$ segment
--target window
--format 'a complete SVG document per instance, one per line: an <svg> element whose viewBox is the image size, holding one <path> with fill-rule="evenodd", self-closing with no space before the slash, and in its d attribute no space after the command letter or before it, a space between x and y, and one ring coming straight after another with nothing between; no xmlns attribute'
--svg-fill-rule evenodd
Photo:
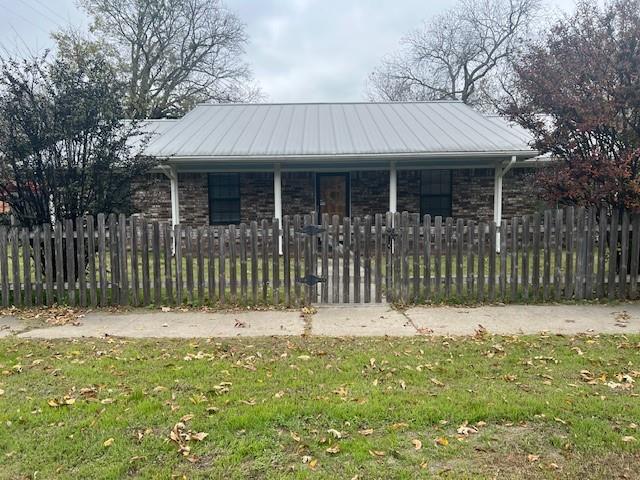
<svg viewBox="0 0 640 480"><path fill-rule="evenodd" d="M208 181L209 206L210 224L214 225L219 224L235 224L240 223L240 199L239 174L209 174Z"/></svg>
<svg viewBox="0 0 640 480"><path fill-rule="evenodd" d="M451 207L452 203L451 188L451 174L450 170L423 170L421 180L421 215L429 214L433 217L438 216L446 217L451 216Z"/></svg>

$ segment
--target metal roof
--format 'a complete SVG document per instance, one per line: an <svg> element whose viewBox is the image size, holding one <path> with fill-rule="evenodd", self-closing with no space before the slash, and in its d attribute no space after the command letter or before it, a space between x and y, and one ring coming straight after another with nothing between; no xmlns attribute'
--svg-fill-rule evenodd
<svg viewBox="0 0 640 480"><path fill-rule="evenodd" d="M528 145L522 133L503 121L497 122L459 101L440 101L436 102L245 104L201 104L181 119L173 123L149 142L145 153L159 157L196 158L288 158L358 156L444 156L455 155L484 156L505 154L532 158L536 153Z"/></svg>
<svg viewBox="0 0 640 480"><path fill-rule="evenodd" d="M129 146L136 149L142 146L144 142L151 142L158 137L170 129L178 120L176 119L148 119L146 120L141 120L139 128L141 134L130 137L128 141ZM126 120L126 122L130 122L130 120Z"/></svg>

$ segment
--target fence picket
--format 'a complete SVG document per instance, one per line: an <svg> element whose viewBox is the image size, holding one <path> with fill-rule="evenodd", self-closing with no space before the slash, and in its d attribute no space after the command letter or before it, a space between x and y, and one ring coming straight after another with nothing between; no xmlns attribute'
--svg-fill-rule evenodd
<svg viewBox="0 0 640 480"><path fill-rule="evenodd" d="M131 292L132 304L137 307L140 303L139 280L139 265L138 248L139 250L138 241L138 219L133 215L130 219L131 243L130 241L131 255Z"/></svg>
<svg viewBox="0 0 640 480"><path fill-rule="evenodd" d="M239 227L239 245L240 267L240 292L241 300L245 305L247 301L248 281L248 273L247 250L247 224L241 223Z"/></svg>
<svg viewBox="0 0 640 480"><path fill-rule="evenodd" d="M345 303L350 303L350 285L351 281L350 274L350 264L351 242L351 220L346 216L343 220L343 292L343 297L342 301Z"/></svg>
<svg viewBox="0 0 640 480"><path fill-rule="evenodd" d="M489 300L492 304L496 299L496 270L497 236L497 226L495 221L491 221L489 224L489 265L488 292Z"/></svg>
<svg viewBox="0 0 640 480"><path fill-rule="evenodd" d="M89 305L93 308L97 307L98 300L97 293L98 293L96 269L96 264L95 223L93 215L88 215L86 219L87 225L87 245L88 273Z"/></svg>
<svg viewBox="0 0 640 480"><path fill-rule="evenodd" d="M630 220L628 211L625 210L622 214L621 239L620 243L621 247L620 255L619 282L618 293L619 299L623 300L627 298L628 267L629 239Z"/></svg>
<svg viewBox="0 0 640 480"><path fill-rule="evenodd" d="M86 298L86 266L85 247L84 218L78 217L76 220L76 232L77 238L76 242L77 260L79 305L82 307L86 307L87 303Z"/></svg>
<svg viewBox="0 0 640 480"><path fill-rule="evenodd" d="M478 269L477 286L476 293L478 302L484 302L485 296L485 250L486 228L486 224L481 221L478 225L477 243Z"/></svg>
<svg viewBox="0 0 640 480"><path fill-rule="evenodd" d="M216 297L215 254L215 228L210 225L207 229L207 250L208 262L207 266L208 272L208 299L210 304L215 304Z"/></svg>
<svg viewBox="0 0 640 480"><path fill-rule="evenodd" d="M513 217L511 221L511 276L510 280L511 292L511 302L516 302L518 292L519 258L519 244L518 240L519 222L518 217Z"/></svg>
<svg viewBox="0 0 640 480"><path fill-rule="evenodd" d="M290 217L286 215L283 217L282 230L282 247L283 275L284 297L285 305L290 306L292 302L291 299L291 295L292 291L291 286L291 227ZM328 282L325 282L327 289L328 287ZM326 240L322 242L326 245ZM328 245L326 247L328 250Z"/></svg>
<svg viewBox="0 0 640 480"><path fill-rule="evenodd" d="M108 283L106 262L107 258L106 253L106 241L105 218L104 214L100 213L97 217L98 235L98 265L99 277L100 299L100 306L105 307L108 303L108 296L107 287Z"/></svg>
<svg viewBox="0 0 640 480"><path fill-rule="evenodd" d="M149 249L150 245L149 238L149 225L146 219L142 218L141 221L141 267L142 284L143 296L143 305L148 306L151 301L150 271L149 256Z"/></svg>
<svg viewBox="0 0 640 480"><path fill-rule="evenodd" d="M8 261L8 231L6 226L0 226L0 291L2 295L2 306L7 307L11 304L10 299L9 270Z"/></svg>
<svg viewBox="0 0 640 480"><path fill-rule="evenodd" d="M529 274L530 268L529 264L530 252L530 219L528 215L522 216L522 271L521 276L522 282L522 291L524 300L528 302L529 296Z"/></svg>
<svg viewBox="0 0 640 480"><path fill-rule="evenodd" d="M120 303L123 305L129 305L129 286L128 271L127 224L125 214L119 214L119 243L120 257L119 255L120 263Z"/></svg>
<svg viewBox="0 0 640 480"><path fill-rule="evenodd" d="M584 282L585 264L583 255L585 243L584 233L585 225L585 215L584 208L581 207L576 210L577 219L576 217L575 256L575 275L572 280L570 269L571 271L573 267L571 257L574 257L574 247L570 244L571 240L570 231L574 225L569 223L569 219L567 219L567 229L566 276L567 282L573 281L573 284L565 284L565 297L570 298L574 293L575 299L580 300L584 298Z"/></svg>
<svg viewBox="0 0 640 480"><path fill-rule="evenodd" d="M361 231L360 218L356 216L353 220L353 287L354 303L361 303Z"/></svg>
<svg viewBox="0 0 640 480"><path fill-rule="evenodd" d="M268 238L268 224L266 220L262 220L261 229L262 265L262 300L265 304L267 301L268 290L269 282L269 261Z"/></svg>
<svg viewBox="0 0 640 480"><path fill-rule="evenodd" d="M194 305L194 282L193 259L193 241L192 234L193 232L192 227L187 225L184 229L185 239L184 247L185 269L186 278L187 296L188 303Z"/></svg>
<svg viewBox="0 0 640 480"><path fill-rule="evenodd" d="M42 237L44 248L44 259L45 281L45 297L46 305L50 306L54 304L54 286L53 263L52 244L53 240L52 233L52 229L50 224L44 224L42 231ZM0 254L0 262L4 262L6 259L6 244L5 247L5 255ZM97 306L92 303L92 307Z"/></svg>
<svg viewBox="0 0 640 480"><path fill-rule="evenodd" d="M533 247L532 264L532 277L531 281L532 287L532 295L535 301L540 300L540 246L541 224L541 216L537 211L532 218L532 243Z"/></svg>
<svg viewBox="0 0 640 480"><path fill-rule="evenodd" d="M613 300L616 295L617 260L618 231L619 223L619 215L617 210L613 210L611 217L609 239L609 254L607 295L609 300Z"/></svg>
<svg viewBox="0 0 640 480"><path fill-rule="evenodd" d="M451 217L447 217L445 221L445 297L449 299L451 294L452 276L452 269L453 227L453 220Z"/></svg>
<svg viewBox="0 0 640 480"><path fill-rule="evenodd" d="M252 221L250 225L251 239L251 279L252 301L254 305L258 303L258 283L259 279L258 262L258 226L257 221Z"/></svg>
<svg viewBox="0 0 640 480"><path fill-rule="evenodd" d="M328 259L329 251L329 218L328 214L323 214L321 219L323 231L321 235L321 259L322 277L324 280L321 287L321 303L329 303L329 257ZM288 299L285 303L289 304Z"/></svg>
<svg viewBox="0 0 640 480"><path fill-rule="evenodd" d="M19 233L17 228L13 227L10 232L11 251L12 265L12 282L13 304L18 307L22 306L21 284L20 273L19 248Z"/></svg>
<svg viewBox="0 0 640 480"><path fill-rule="evenodd" d="M340 265L339 261L340 259L339 255L340 245L340 236L339 215L333 215L332 220L331 232L332 240L331 239L332 247L332 303L340 303ZM298 263L296 259L296 264Z"/></svg>
<svg viewBox="0 0 640 480"><path fill-rule="evenodd" d="M226 230L224 226L218 226L218 245L219 249L218 272L219 273L218 284L219 291L218 296L220 304L223 305L226 303L226 240Z"/></svg>
<svg viewBox="0 0 640 480"><path fill-rule="evenodd" d="M65 244L67 272L67 293L69 305L74 306L76 305L76 283L75 274L76 268L74 243L74 233L73 220L68 218L65 222L65 227L64 231L66 243Z"/></svg>
<svg viewBox="0 0 640 480"><path fill-rule="evenodd" d="M431 216L428 214L423 216L423 248L424 258L423 271L424 299L429 301L431 298L431 246Z"/></svg>
<svg viewBox="0 0 640 480"><path fill-rule="evenodd" d="M471 220L467 222L467 263L466 289L468 298L474 298L475 282L475 245L476 241L475 236L475 222Z"/></svg>
<svg viewBox="0 0 640 480"><path fill-rule="evenodd" d="M56 286L56 300L58 304L63 304L65 300L64 291L64 266L63 251L64 247L63 238L63 230L62 223L57 221L54 228L55 256L55 262L52 264L55 266Z"/></svg>
<svg viewBox="0 0 640 480"><path fill-rule="evenodd" d="M115 214L111 213L108 218L109 253L110 263L109 262L110 275L111 305L119 305L119 261L117 235L117 223Z"/></svg>
<svg viewBox="0 0 640 480"><path fill-rule="evenodd" d="M302 275L301 263L302 247L302 235L300 231L301 227L301 219L300 215L295 215L294 218L293 230L294 264L294 292L297 305L303 303L302 298L300 279Z"/></svg>
<svg viewBox="0 0 640 480"><path fill-rule="evenodd" d="M160 248L160 227L158 221L153 221L152 228L152 243L153 265L153 273L154 303L157 307L162 304L162 292Z"/></svg>
<svg viewBox="0 0 640 480"><path fill-rule="evenodd" d="M35 295L34 302L36 306L42 305L43 282L42 269L42 256L41 233L41 228L36 226L33 232L33 251L34 265Z"/></svg>
<svg viewBox="0 0 640 480"><path fill-rule="evenodd" d="M459 300L462 296L463 282L463 262L464 240L464 220L460 218L456 221L455 243L456 249L456 294Z"/></svg>
<svg viewBox="0 0 640 480"><path fill-rule="evenodd" d="M563 235L563 210L556 210L555 229L555 235L554 239L555 243L555 253L554 286L554 296L555 300L560 300L562 296L562 257Z"/></svg>
<svg viewBox="0 0 640 480"><path fill-rule="evenodd" d="M372 272L371 251L371 246L372 242L371 238L372 232L372 218L369 215L365 216L363 245L364 263L364 303L371 303ZM414 277L417 277L417 281L419 282L419 266L415 266L419 259L417 254L417 250L419 231L414 230L414 240L416 247L414 255L414 273ZM418 287L416 285L414 294L417 298ZM419 229L419 225L414 228ZM419 283L414 284L419 286Z"/></svg>
<svg viewBox="0 0 640 480"><path fill-rule="evenodd" d="M30 262L31 257L30 238L29 231L26 227L21 229L22 262L23 270L23 302L26 307L32 307L32 302L31 267Z"/></svg>
<svg viewBox="0 0 640 480"><path fill-rule="evenodd" d="M434 290L434 296L437 302L441 299L442 269L441 271L442 251L442 216L435 216L434 235L434 271L435 275Z"/></svg>
<svg viewBox="0 0 640 480"><path fill-rule="evenodd" d="M204 260L203 237L203 227L198 227L196 231L196 251L197 257L196 261L197 269L197 281L198 305L204 305L205 299L205 269ZM245 286L245 295L246 293L246 284ZM245 268L246 266L246 258L245 260Z"/></svg>
<svg viewBox="0 0 640 480"><path fill-rule="evenodd" d="M589 299L593 299L593 282L594 264L595 260L594 256L595 232L595 210L591 208L587 210L587 224L586 247L586 257L587 261L586 265L585 282L585 298Z"/></svg>
<svg viewBox="0 0 640 480"><path fill-rule="evenodd" d="M280 301L280 254L279 250L280 246L280 226L279 219L274 217L272 221L272 233L271 237L272 255L272 300L275 305L279 305Z"/></svg>
<svg viewBox="0 0 640 480"><path fill-rule="evenodd" d="M171 224L165 222L163 236L164 254L164 268L165 290L166 301L169 305L174 303L173 292L172 256L173 244L173 233Z"/></svg>
<svg viewBox="0 0 640 480"><path fill-rule="evenodd" d="M598 266L596 276L596 296L600 298L604 297L605 291L606 265L606 261L605 256L606 252L607 224L607 212L605 207L602 207L599 212L598 252Z"/></svg>
<svg viewBox="0 0 640 480"><path fill-rule="evenodd" d="M578 281L577 274L579 258L576 258L576 276L573 275L574 265L574 256L579 253L579 248L581 240L580 229L580 211L575 212L572 206L565 209L566 236L565 240L566 244L565 269L565 284L564 293L566 299L571 299L575 292L577 299L579 294L578 287ZM574 213L577 213L576 221L574 225ZM578 230L574 238L574 228Z"/></svg>
<svg viewBox="0 0 640 480"><path fill-rule="evenodd" d="M382 243L383 241L383 235L382 214L376 214L374 219L375 227L375 271L374 275L375 293L375 303L382 303L382 281L383 259L382 251L383 247Z"/></svg>
<svg viewBox="0 0 640 480"><path fill-rule="evenodd" d="M236 225L231 224L228 228L229 262L229 275L230 297L232 303L237 303L238 299L237 288L237 264L238 260L237 251L237 236Z"/></svg>
<svg viewBox="0 0 640 480"><path fill-rule="evenodd" d="M544 212L544 226L543 249L543 298L546 302L550 297L550 279L551 275L550 271L551 267L550 265L551 245L551 230L552 212L548 210Z"/></svg>
<svg viewBox="0 0 640 480"><path fill-rule="evenodd" d="M631 250L630 273L630 288L629 295L630 299L637 299L638 295L638 277L640 250L640 214L634 214L632 220L632 245ZM589 259L593 256L589 254Z"/></svg>
<svg viewBox="0 0 640 480"><path fill-rule="evenodd" d="M507 253L508 255L507 248L508 243L507 241L508 235L507 220L502 220L500 227L500 289L500 297L503 302L507 300Z"/></svg>

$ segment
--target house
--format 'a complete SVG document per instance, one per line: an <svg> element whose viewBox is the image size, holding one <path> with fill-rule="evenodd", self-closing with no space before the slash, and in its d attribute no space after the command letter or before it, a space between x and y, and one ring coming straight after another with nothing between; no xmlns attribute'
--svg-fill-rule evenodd
<svg viewBox="0 0 640 480"><path fill-rule="evenodd" d="M316 211L323 215L360 216L399 211L482 220L496 219L533 212L542 205L532 188L531 171L541 163L533 160L539 154L528 145L532 138L523 129L510 125L503 119L485 115L458 101L362 103L201 104L179 120L148 121L149 128L156 133L145 149L147 153L165 161L153 174L153 182L135 195L134 202L138 211L159 220L196 225L237 223Z"/></svg>

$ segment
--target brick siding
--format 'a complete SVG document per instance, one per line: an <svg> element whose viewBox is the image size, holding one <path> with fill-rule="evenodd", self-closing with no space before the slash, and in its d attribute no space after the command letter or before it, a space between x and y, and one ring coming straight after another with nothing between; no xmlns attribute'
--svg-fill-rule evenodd
<svg viewBox="0 0 640 480"><path fill-rule="evenodd" d="M452 216L487 221L493 218L494 171L490 169L452 169ZM351 216L361 216L387 212L388 207L388 171L362 171L351 173ZM273 173L240 173L241 217L243 222L272 218L274 213ZM531 169L514 168L505 177L503 183L503 218L532 213L546 207L534 190L531 178L535 171ZM180 214L182 223L194 225L205 225L209 223L208 193L208 176L201 173L179 173ZM171 221L170 181L163 174L152 174L145 182L141 181L133 196L135 211L153 220ZM305 214L315 210L316 202L315 174L307 172L284 172L282 176L283 215ZM420 212L420 170L398 170L398 211Z"/></svg>

